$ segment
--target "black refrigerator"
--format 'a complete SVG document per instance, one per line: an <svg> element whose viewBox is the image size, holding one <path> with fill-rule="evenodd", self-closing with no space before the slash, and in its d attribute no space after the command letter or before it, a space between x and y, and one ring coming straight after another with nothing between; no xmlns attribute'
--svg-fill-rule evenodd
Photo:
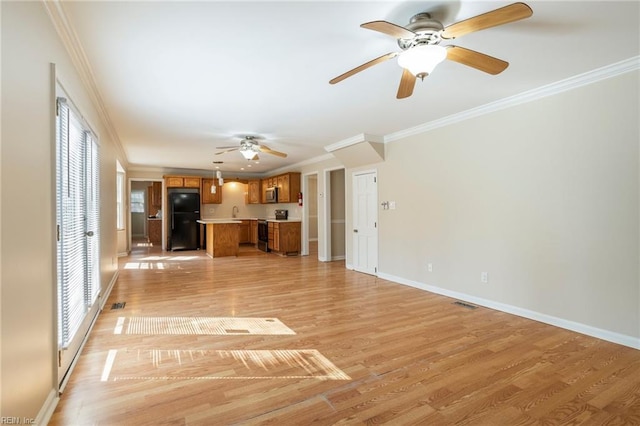
<svg viewBox="0 0 640 426"><path fill-rule="evenodd" d="M200 219L200 198L198 193L174 193L169 194L170 233L170 250L195 250L199 248L199 225L196 221Z"/></svg>

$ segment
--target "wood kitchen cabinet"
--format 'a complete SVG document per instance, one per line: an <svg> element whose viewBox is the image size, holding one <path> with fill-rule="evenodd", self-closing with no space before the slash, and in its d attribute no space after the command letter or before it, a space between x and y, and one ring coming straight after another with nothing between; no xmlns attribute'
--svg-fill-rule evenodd
<svg viewBox="0 0 640 426"><path fill-rule="evenodd" d="M268 222L268 249L272 251L274 250L274 225L276 225L272 222Z"/></svg>
<svg viewBox="0 0 640 426"><path fill-rule="evenodd" d="M241 244L246 243L250 243L251 242L250 237L250 231L251 223L250 225L251 220L242 220L240 225L238 229L239 235L239 243Z"/></svg>
<svg viewBox="0 0 640 426"><path fill-rule="evenodd" d="M162 182L153 182L151 188L151 205L157 209L160 209L162 205Z"/></svg>
<svg viewBox="0 0 640 426"><path fill-rule="evenodd" d="M201 193L202 204L222 204L222 188L218 184L218 180L210 178L202 178ZM216 193L214 194L211 193L211 189L212 185L216 187Z"/></svg>
<svg viewBox="0 0 640 426"><path fill-rule="evenodd" d="M256 220L251 220L250 223L249 238L249 242L252 244L257 244L258 242L258 221Z"/></svg>
<svg viewBox="0 0 640 426"><path fill-rule="evenodd" d="M301 174L297 172L291 172L281 175L277 176L277 182L278 190L279 202L286 203L292 203L297 202L298 194L300 192L301 178Z"/></svg>
<svg viewBox="0 0 640 426"><path fill-rule="evenodd" d="M247 204L260 204L262 200L261 189L261 180L249 180L247 185L248 189Z"/></svg>
<svg viewBox="0 0 640 426"><path fill-rule="evenodd" d="M201 177L185 176L164 176L167 187L177 187L196 188L200 189L201 183Z"/></svg>
<svg viewBox="0 0 640 426"><path fill-rule="evenodd" d="M290 202L290 179L289 174L285 174L277 177L278 197L278 202L286 203Z"/></svg>
<svg viewBox="0 0 640 426"><path fill-rule="evenodd" d="M297 202L298 194L300 192L301 178L301 174L298 172L290 172L284 174L262 179L261 184L261 194L260 198L262 203L266 203L266 189L272 187L278 187L278 203L292 203Z"/></svg>
<svg viewBox="0 0 640 426"><path fill-rule="evenodd" d="M161 219L156 219L150 218L147 220L148 226L148 236L149 242L155 246L160 246L162 239L162 223Z"/></svg>
<svg viewBox="0 0 640 426"><path fill-rule="evenodd" d="M268 233L269 237L268 246L271 251L284 255L297 254L300 252L301 228L301 222L269 222L268 227Z"/></svg>
<svg viewBox="0 0 640 426"><path fill-rule="evenodd" d="M268 187L269 189L269 180L267 179L262 179L261 182L261 193L260 197L261 199L261 203L264 204L266 203L266 191Z"/></svg>

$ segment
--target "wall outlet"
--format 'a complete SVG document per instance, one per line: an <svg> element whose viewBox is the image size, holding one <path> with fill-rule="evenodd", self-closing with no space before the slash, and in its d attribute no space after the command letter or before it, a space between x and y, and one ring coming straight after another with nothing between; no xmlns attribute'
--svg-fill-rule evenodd
<svg viewBox="0 0 640 426"><path fill-rule="evenodd" d="M394 201L390 201L389 204L389 209L394 210L396 209L396 202Z"/></svg>
<svg viewBox="0 0 640 426"><path fill-rule="evenodd" d="M433 272L433 267L432 263L428 263L427 268L428 272Z"/></svg>
<svg viewBox="0 0 640 426"><path fill-rule="evenodd" d="M488 283L488 272L481 272L481 276L480 279L482 283Z"/></svg>

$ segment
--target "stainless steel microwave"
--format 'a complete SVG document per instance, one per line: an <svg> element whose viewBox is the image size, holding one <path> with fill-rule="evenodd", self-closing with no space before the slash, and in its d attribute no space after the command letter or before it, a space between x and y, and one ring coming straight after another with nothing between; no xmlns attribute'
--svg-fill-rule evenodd
<svg viewBox="0 0 640 426"><path fill-rule="evenodd" d="M265 200L268 203L277 203L278 201L278 188L276 187L271 187L266 189L266 193Z"/></svg>

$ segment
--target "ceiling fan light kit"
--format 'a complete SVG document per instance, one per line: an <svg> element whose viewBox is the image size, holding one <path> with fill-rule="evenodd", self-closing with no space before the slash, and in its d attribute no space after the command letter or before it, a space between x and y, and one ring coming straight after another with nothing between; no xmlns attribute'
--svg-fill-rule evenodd
<svg viewBox="0 0 640 426"><path fill-rule="evenodd" d="M415 76L422 79L430 74L437 65L446 59L447 55L447 49L438 45L423 44L402 52L398 57L398 65L403 68L407 69Z"/></svg>
<svg viewBox="0 0 640 426"><path fill-rule="evenodd" d="M282 158L286 158L287 154L282 152L276 151L264 145L260 145L257 141L258 137L249 135L243 137L238 147L227 146L225 147L218 147L215 149L221 149L225 150L214 154L219 155L234 151L239 151L244 158L249 161L255 161L259 160L258 153L265 153L277 156Z"/></svg>
<svg viewBox="0 0 640 426"><path fill-rule="evenodd" d="M439 46L442 41L460 37L466 34L528 18L534 13L528 5L518 2L450 25L446 27L425 12L414 15L406 28L383 20L364 23L360 27L382 33L396 38L402 52L391 52L352 69L331 80L329 84L335 84L372 66L398 56L398 65L404 69L397 95L398 99L406 98L413 93L416 77L422 80L431 73L438 64L447 59L493 75L498 74L508 67L507 62L482 53L456 46Z"/></svg>
<svg viewBox="0 0 640 426"><path fill-rule="evenodd" d="M246 160L253 160L256 156L257 158L257 152L256 152L251 148L253 147L240 147L240 152Z"/></svg>

